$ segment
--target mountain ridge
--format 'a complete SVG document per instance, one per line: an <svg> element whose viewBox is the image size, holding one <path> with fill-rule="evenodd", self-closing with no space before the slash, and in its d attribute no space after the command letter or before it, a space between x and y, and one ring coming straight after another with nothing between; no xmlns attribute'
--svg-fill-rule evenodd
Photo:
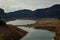
<svg viewBox="0 0 60 40"><path fill-rule="evenodd" d="M3 14L3 17L1 17L1 15L0 15L0 18L14 18L14 19L25 19L25 18L28 18L28 19L39 19L39 18L60 18L60 4L57 4L50 7L49 8L37 9L33 11L28 9L19 10L14 12L5 13ZM0 14L1 14L1 13Z"/></svg>

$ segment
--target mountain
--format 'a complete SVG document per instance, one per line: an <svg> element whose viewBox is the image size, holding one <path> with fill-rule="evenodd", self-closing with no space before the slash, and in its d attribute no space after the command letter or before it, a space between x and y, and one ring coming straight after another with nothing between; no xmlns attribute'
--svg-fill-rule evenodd
<svg viewBox="0 0 60 40"><path fill-rule="evenodd" d="M60 18L60 4L55 4L57 5L52 5L54 6L50 7L47 13L49 13L50 17L59 18Z"/></svg>
<svg viewBox="0 0 60 40"><path fill-rule="evenodd" d="M60 18L60 4L56 4L56 5L51 6L53 7L42 9L38 9L33 12L34 17L33 15L33 17L42 18Z"/></svg>
<svg viewBox="0 0 60 40"><path fill-rule="evenodd" d="M5 11L1 10L0 11L0 18L4 18L8 19L12 18L10 19L27 19L25 18L29 19L33 19L46 18L60 18L60 4L55 4L57 5L54 5L48 8L38 9L34 10L34 11L26 9L15 11L15 12L3 13ZM2 12L2 16L1 14Z"/></svg>
<svg viewBox="0 0 60 40"><path fill-rule="evenodd" d="M30 18L30 16L32 12L31 10L25 9L24 10L20 10L13 12L8 13L7 12L6 17L11 18Z"/></svg>
<svg viewBox="0 0 60 40"><path fill-rule="evenodd" d="M47 9L38 9L34 11L33 10L33 14L32 17L35 18L45 18L45 13Z"/></svg>

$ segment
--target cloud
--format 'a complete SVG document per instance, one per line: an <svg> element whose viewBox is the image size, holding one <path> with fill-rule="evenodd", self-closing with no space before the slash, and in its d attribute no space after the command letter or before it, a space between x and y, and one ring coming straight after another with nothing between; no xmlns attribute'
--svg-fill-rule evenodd
<svg viewBox="0 0 60 40"><path fill-rule="evenodd" d="M51 5L59 3L60 5L60 0L0 0L0 8L6 9L5 10L6 12L15 11L16 10L25 9L29 9L34 10L38 8L44 8L52 6Z"/></svg>

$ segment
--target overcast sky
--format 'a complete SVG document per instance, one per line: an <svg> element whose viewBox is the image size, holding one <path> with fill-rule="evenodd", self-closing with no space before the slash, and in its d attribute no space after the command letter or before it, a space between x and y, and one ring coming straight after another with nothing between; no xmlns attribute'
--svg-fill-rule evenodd
<svg viewBox="0 0 60 40"><path fill-rule="evenodd" d="M22 9L29 9L34 10L40 8L44 8L49 7L55 4L60 4L60 0L0 0L0 8L2 8L7 12L9 12Z"/></svg>

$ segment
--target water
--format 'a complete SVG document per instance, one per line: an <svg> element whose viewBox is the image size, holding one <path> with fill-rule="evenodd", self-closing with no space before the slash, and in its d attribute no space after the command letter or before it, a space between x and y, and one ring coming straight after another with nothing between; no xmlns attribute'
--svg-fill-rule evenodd
<svg viewBox="0 0 60 40"><path fill-rule="evenodd" d="M24 25L34 23L37 21L29 20L16 20L8 22L8 24L19 25Z"/></svg>
<svg viewBox="0 0 60 40"><path fill-rule="evenodd" d="M45 30L43 30L39 29L39 30L31 28L25 27L19 27L18 25L18 28L20 28L29 32L26 36L21 39L22 40L53 40L54 34L55 33ZM37 21L29 20L17 20L13 21L7 22L7 24L20 25L24 25L34 23Z"/></svg>

